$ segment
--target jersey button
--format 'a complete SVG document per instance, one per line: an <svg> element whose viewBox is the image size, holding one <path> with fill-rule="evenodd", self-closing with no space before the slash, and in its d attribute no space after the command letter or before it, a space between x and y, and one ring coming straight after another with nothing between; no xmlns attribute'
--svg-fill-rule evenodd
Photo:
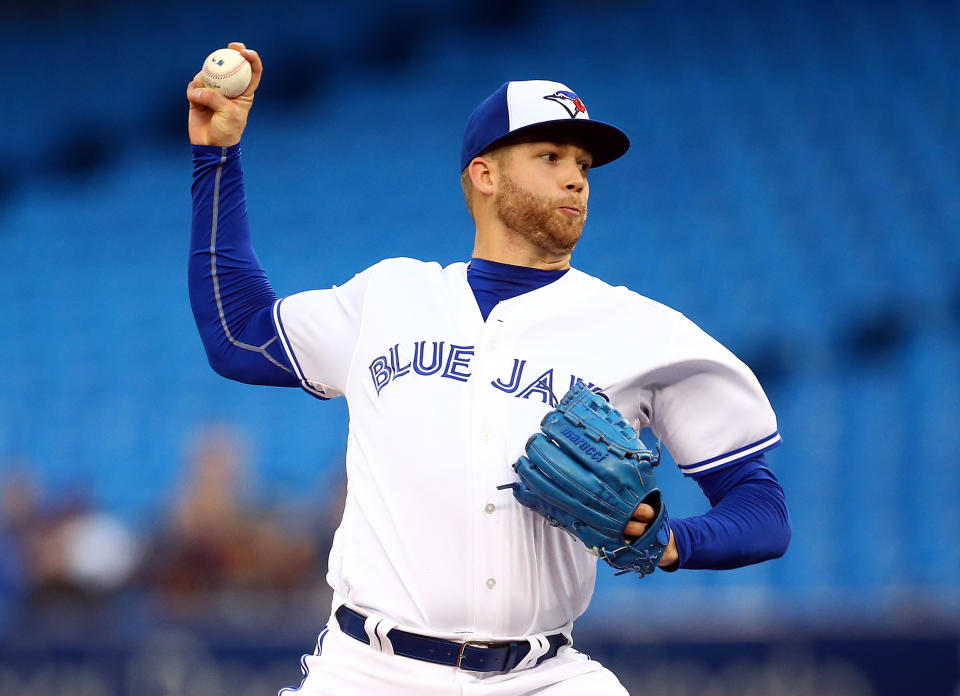
<svg viewBox="0 0 960 696"><path fill-rule="evenodd" d="M496 580L493 578L488 578L486 581L486 585L488 589L494 589L496 586Z"/></svg>
<svg viewBox="0 0 960 696"><path fill-rule="evenodd" d="M484 508L486 513L489 514L493 514L496 508L495 504L489 503Z"/></svg>
<svg viewBox="0 0 960 696"><path fill-rule="evenodd" d="M484 441L489 441L493 439L493 434L491 431L487 430L483 430L480 437Z"/></svg>

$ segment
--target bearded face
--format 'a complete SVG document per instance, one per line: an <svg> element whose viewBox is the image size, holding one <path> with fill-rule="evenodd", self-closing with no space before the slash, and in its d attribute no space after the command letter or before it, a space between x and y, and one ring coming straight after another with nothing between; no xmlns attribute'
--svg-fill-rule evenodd
<svg viewBox="0 0 960 696"><path fill-rule="evenodd" d="M494 198L495 211L500 221L507 227L538 248L552 255L562 256L570 253L580 238L587 215L586 203L575 195L555 197L541 196L524 189L504 171L501 171L500 186ZM570 215L559 210L564 205L577 207L582 211L580 215Z"/></svg>

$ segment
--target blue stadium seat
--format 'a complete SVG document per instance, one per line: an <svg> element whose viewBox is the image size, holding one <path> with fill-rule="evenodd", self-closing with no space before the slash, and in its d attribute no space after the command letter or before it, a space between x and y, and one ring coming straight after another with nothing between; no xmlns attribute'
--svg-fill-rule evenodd
<svg viewBox="0 0 960 696"><path fill-rule="evenodd" d="M680 309L745 358L775 343L790 356L779 381L768 385L786 443L769 457L787 492L796 531L792 550L778 562L728 575L684 573L651 579L650 593L765 586L799 606L814 593L865 593L875 597L916 586L955 592L960 583L958 434L960 346L954 314L960 267L960 145L954 131L960 109L955 81L957 16L945 4L785 2L776 11L759 2L688 9L666 3L565 5L526 24L470 29L446 2L421 0L403 11L425 13L450 31L417 33L417 49L403 71L364 64L361 41L381 29L368 18L394 4L383 0L361 8L348 3L322 9L241 3L248 15L223 24L219 42L242 36L281 62L315 52L328 68L319 87L295 108L264 92L243 145L250 219L260 257L280 295L339 282L385 256L410 255L450 262L467 258L473 234L460 194L456 166L463 123L479 96L518 76L563 79L582 92L595 116L623 125L634 146L625 160L593 173L592 215L575 264ZM346 418L343 404L319 404L295 390L256 389L226 382L208 370L187 303L185 259L189 221L189 147L137 131L162 104L180 103L183 86L212 39L193 28L211 19L211 9L183 3L152 7L151 33L181 39L162 66L143 57L143 10L116 5L116 30L100 43L83 39L99 18L56 21L27 37L1 27L10 92L42 90L77 106L71 116L21 99L5 102L0 162L23 162L23 185L0 206L0 295L9 299L0 315L0 355L5 367L0 405L0 457L27 454L53 489L83 482L96 500L132 519L148 519L164 506L183 464L185 444L201 423L227 420L249 435L255 469L266 485L296 496L298 481L341 467ZM901 306L908 336L879 360L849 352L843 341L862 318ZM65 143L86 136L84 123L109 135L110 160L93 174L70 177L51 163ZM706 504L695 483L664 471L677 514L697 514ZM635 589L602 574L599 586L617 602L637 602ZM49 70L38 87L36 68L83 52L85 70Z"/></svg>

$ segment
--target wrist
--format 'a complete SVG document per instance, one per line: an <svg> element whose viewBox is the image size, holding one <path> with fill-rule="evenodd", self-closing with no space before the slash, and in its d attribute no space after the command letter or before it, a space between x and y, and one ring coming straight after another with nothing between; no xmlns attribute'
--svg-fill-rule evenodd
<svg viewBox="0 0 960 696"><path fill-rule="evenodd" d="M679 562L679 552L676 544L675 535L671 529L669 542L658 564L661 569L670 570L675 570Z"/></svg>
<svg viewBox="0 0 960 696"><path fill-rule="evenodd" d="M240 143L228 146L211 145L191 143L191 150L194 156L214 155L218 157L234 155L240 153Z"/></svg>

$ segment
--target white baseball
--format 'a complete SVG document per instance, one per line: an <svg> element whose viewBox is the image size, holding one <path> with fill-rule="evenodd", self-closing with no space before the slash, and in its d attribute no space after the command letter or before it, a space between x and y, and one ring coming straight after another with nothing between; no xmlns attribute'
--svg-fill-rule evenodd
<svg viewBox="0 0 960 696"><path fill-rule="evenodd" d="M206 87L217 90L227 98L234 98L242 94L248 88L252 75L250 63L237 51L226 47L215 51L206 58L201 73L202 80Z"/></svg>

